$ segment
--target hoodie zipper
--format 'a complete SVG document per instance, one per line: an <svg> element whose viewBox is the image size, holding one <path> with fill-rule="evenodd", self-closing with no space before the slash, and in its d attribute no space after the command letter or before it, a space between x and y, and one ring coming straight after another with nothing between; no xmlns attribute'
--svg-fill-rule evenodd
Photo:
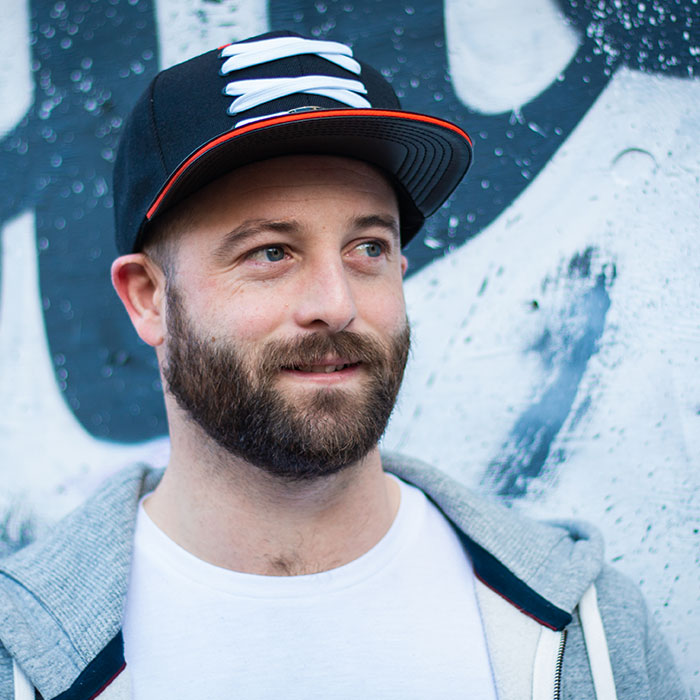
<svg viewBox="0 0 700 700"><path fill-rule="evenodd" d="M563 660L567 636L567 629L563 629L561 633L561 637L555 665L554 688L553 700L560 700L561 696L561 683Z"/></svg>

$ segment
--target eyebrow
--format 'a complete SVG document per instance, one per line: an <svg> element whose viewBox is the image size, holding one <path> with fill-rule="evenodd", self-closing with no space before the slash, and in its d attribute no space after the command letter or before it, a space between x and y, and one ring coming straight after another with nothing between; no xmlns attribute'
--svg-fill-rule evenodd
<svg viewBox="0 0 700 700"><path fill-rule="evenodd" d="M379 214L372 214L374 215L362 216L354 218L352 222L352 227L356 230L360 231L376 227L385 229L389 231L398 242L400 235L400 229L398 221L394 216Z"/></svg>
<svg viewBox="0 0 700 700"><path fill-rule="evenodd" d="M292 233L299 230L300 226L295 220L285 220L285 221L261 219L251 219L245 221L226 234L221 242L216 248L212 254L214 259L219 260L227 260L231 250L240 245L248 239L259 234L264 231L272 231L282 233Z"/></svg>

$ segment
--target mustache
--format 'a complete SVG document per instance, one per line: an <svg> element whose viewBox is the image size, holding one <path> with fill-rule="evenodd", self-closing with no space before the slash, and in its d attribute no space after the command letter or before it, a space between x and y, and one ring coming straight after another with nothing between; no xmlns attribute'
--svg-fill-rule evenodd
<svg viewBox="0 0 700 700"><path fill-rule="evenodd" d="M318 333L303 336L290 340L277 340L269 342L262 350L260 366L263 371L273 371L320 363L330 356L341 358L348 364L363 364L385 366L390 347L369 335L350 331L340 331L332 335ZM398 334L402 337L409 335L408 325Z"/></svg>

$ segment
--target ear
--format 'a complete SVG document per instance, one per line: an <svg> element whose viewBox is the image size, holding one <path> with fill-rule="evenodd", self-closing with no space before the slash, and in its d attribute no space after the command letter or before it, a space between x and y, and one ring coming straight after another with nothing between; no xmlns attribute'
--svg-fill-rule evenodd
<svg viewBox="0 0 700 700"><path fill-rule="evenodd" d="M402 277L404 277L408 268L408 260L405 255L401 255L401 273Z"/></svg>
<svg viewBox="0 0 700 700"><path fill-rule="evenodd" d="M165 316L164 311L165 289L165 277L161 269L144 253L135 253L117 258L112 265L111 271L112 283L129 316L136 331L142 340L153 347L162 344L165 334Z"/></svg>

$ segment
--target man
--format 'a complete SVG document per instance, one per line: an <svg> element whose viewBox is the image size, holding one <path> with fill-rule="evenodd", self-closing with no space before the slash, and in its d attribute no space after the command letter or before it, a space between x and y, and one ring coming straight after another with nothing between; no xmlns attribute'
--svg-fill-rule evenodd
<svg viewBox="0 0 700 700"><path fill-rule="evenodd" d="M172 448L165 474L139 466L117 476L48 538L13 555L0 568L0 693L3 697L86 698L456 698L678 698L683 696L669 655L636 590L604 564L600 537L581 523L555 527L529 522L497 504L485 503L432 468L380 454L377 447L396 399L410 345L401 281L407 265L399 250L448 196L469 167L472 145L464 131L438 118L402 112L389 84L343 45L279 32L218 49L161 73L135 107L124 133L114 176L119 256L112 268L114 285L139 336L156 350L162 375Z"/></svg>

